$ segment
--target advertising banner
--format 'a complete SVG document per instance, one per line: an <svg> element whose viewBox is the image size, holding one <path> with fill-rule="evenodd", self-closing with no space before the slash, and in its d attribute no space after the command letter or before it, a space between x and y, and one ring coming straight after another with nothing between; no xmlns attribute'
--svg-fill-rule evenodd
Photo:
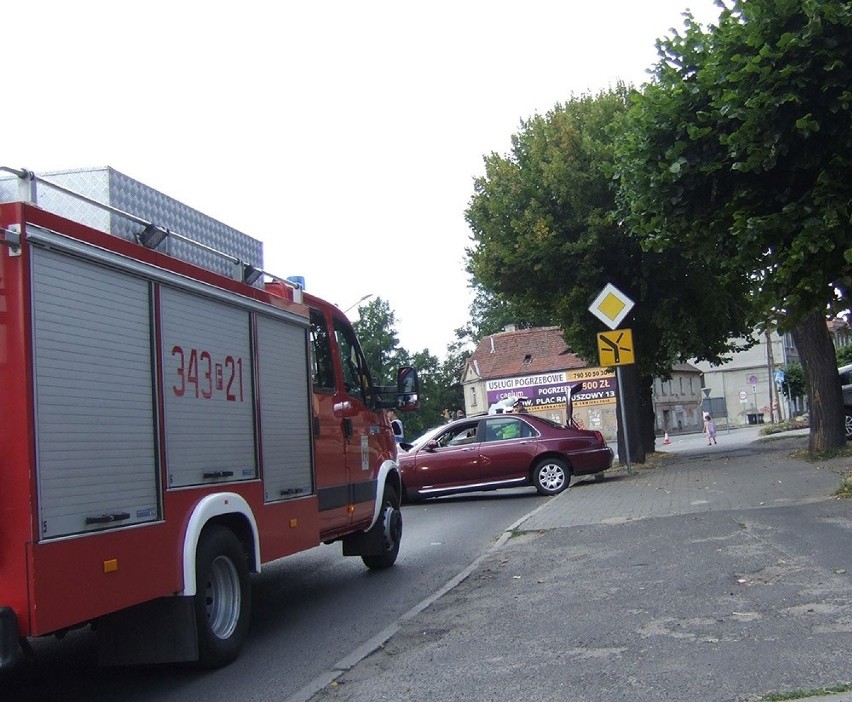
<svg viewBox="0 0 852 702"><path fill-rule="evenodd" d="M572 397L575 407L615 403L617 386L615 372L602 368L585 368L577 370L547 373L486 381L485 386L489 405L511 397L521 397L527 400L525 404L528 410L535 411L564 406L567 400L567 387L569 383L583 381L583 388Z"/></svg>

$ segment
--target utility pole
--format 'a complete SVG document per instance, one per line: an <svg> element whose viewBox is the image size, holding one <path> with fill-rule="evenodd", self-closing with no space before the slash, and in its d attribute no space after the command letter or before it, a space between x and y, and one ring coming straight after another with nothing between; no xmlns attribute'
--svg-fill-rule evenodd
<svg viewBox="0 0 852 702"><path fill-rule="evenodd" d="M765 333L767 348L767 354L768 376L770 419L771 423L775 423L775 407L773 403L774 368L774 361L772 349L771 331L768 328ZM780 401L779 403L779 421L781 420Z"/></svg>

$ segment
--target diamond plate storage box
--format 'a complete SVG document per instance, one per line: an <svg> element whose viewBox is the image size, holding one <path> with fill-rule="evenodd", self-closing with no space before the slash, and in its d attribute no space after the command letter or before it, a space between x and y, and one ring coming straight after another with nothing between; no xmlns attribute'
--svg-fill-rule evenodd
<svg viewBox="0 0 852 702"><path fill-rule="evenodd" d="M182 236L238 259L259 269L263 268L262 242L243 233L109 167L38 173L37 175L77 193L170 230ZM120 215L92 204L39 182L37 186L37 204L41 208L133 242L143 226ZM233 271L232 262L212 252L170 236L157 250L202 267L230 277ZM17 178L2 178L0 182L0 202L19 200Z"/></svg>

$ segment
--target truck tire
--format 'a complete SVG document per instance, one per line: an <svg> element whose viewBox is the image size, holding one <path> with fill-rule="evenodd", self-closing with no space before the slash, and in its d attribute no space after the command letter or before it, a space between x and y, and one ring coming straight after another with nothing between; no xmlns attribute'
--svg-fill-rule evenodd
<svg viewBox="0 0 852 702"><path fill-rule="evenodd" d="M249 624L251 604L251 592L247 557L242 544L232 531L223 526L207 526L202 532L196 552L196 593L194 598L199 654L198 665L204 668L217 668L226 665L236 659L245 640Z"/></svg>
<svg viewBox="0 0 852 702"><path fill-rule="evenodd" d="M370 531L370 536L380 536L382 545L381 553L377 555L363 555L362 559L365 565L372 570L386 569L392 566L396 561L399 551L402 533L402 514L400 508L400 498L395 489L389 485L384 485L383 504L379 518Z"/></svg>

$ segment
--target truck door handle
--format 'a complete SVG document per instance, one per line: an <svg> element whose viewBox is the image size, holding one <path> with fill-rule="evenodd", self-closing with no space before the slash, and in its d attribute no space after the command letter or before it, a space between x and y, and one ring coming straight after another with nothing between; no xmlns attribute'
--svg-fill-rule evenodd
<svg viewBox="0 0 852 702"><path fill-rule="evenodd" d="M90 517L86 517L85 523L88 525L97 524L105 524L125 520L130 518L130 513L114 513L112 514L106 514Z"/></svg>
<svg viewBox="0 0 852 702"><path fill-rule="evenodd" d="M204 479L213 479L229 477L233 477L233 471L215 471L211 472L206 472L202 475Z"/></svg>
<svg viewBox="0 0 852 702"><path fill-rule="evenodd" d="M304 488L287 488L280 491L280 496L286 496L299 494L305 492Z"/></svg>

